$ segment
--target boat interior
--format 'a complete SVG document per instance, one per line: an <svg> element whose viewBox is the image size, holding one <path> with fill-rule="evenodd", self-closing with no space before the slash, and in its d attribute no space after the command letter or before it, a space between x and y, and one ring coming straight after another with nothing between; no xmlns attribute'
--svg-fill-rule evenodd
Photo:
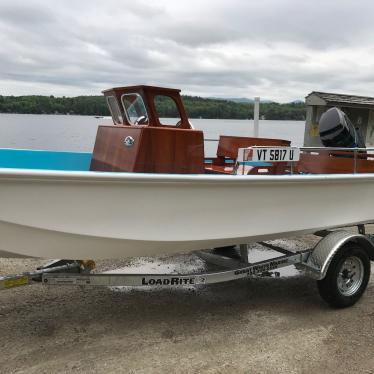
<svg viewBox="0 0 374 374"><path fill-rule="evenodd" d="M178 89L174 89L149 86L129 86L109 89L103 92L113 120L113 125L102 125L98 127L96 139L92 153L34 150L0 149L0 168L33 169L77 171L186 174L215 174L230 175L235 174L270 175L295 174L368 173L374 172L374 154L359 138L348 118L336 108L330 109L325 117L321 116L320 127L321 140L326 147L313 148L309 147L300 148L300 158L294 162L265 162L239 159L240 149L258 147L290 147L292 142L282 139L261 138L221 135L217 141L216 157L204 157L204 135L202 131L194 128L189 120ZM158 112L162 107L170 118L161 118Z"/></svg>

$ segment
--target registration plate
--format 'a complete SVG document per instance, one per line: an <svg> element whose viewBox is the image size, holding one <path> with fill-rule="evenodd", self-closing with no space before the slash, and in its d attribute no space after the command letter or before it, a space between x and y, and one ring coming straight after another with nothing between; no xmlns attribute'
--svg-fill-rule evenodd
<svg viewBox="0 0 374 374"><path fill-rule="evenodd" d="M273 162L283 162L298 161L300 156L300 149L295 147L276 147L272 148L268 147L253 147L252 157L252 161Z"/></svg>

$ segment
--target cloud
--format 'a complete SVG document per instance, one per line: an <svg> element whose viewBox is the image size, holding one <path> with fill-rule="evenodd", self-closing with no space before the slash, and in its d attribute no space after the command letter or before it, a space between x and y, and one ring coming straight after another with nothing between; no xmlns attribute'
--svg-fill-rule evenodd
<svg viewBox="0 0 374 374"><path fill-rule="evenodd" d="M188 94L208 96L259 96L279 101L287 101L306 96L311 90L321 90L373 95L374 89L373 73L374 69L373 49L374 27L371 19L374 3L364 0L359 3L343 0L304 2L293 0L263 0L259 2L240 0L184 0L178 1L162 0L152 3L148 1L110 0L104 2L97 0L67 0L56 2L37 0L3 0L0 4L0 94L51 94L58 95L97 94L103 89L117 85L150 84L178 87Z"/></svg>

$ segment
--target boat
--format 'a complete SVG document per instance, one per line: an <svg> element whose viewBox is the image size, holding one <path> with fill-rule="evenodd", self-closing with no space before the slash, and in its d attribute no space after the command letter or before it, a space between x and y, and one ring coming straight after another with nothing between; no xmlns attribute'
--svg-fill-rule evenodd
<svg viewBox="0 0 374 374"><path fill-rule="evenodd" d="M113 120L113 125L99 125L94 147L91 153L9 149L0 149L0 257L24 256L67 259L102 259L152 255L213 248L310 233L323 229L368 223L374 220L374 203L372 196L374 185L374 162L367 147L358 141L358 136L346 117L336 108L331 108L320 122L321 138L329 144L323 148L295 148L285 139L220 136L216 158L204 157L204 133L191 125L181 99L180 90L149 86L129 86L109 89L103 92ZM166 122L158 114L159 105L171 105L180 119L172 124Z"/></svg>

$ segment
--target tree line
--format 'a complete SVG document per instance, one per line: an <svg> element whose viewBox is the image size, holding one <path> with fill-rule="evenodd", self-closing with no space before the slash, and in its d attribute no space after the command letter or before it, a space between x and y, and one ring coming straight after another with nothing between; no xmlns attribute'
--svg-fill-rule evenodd
<svg viewBox="0 0 374 374"><path fill-rule="evenodd" d="M109 116L110 114L103 96L92 96L62 97L31 95L29 96L0 96L0 113L44 114L68 114L102 116ZM190 118L231 119L253 119L254 103L244 103L218 99L212 99L189 96L182 96L185 107ZM273 120L305 120L305 104L302 102L297 102L282 104L271 102L267 102L260 105L260 117L264 119ZM175 106L170 100L166 100L159 98L156 103L160 117L177 117L177 112Z"/></svg>

